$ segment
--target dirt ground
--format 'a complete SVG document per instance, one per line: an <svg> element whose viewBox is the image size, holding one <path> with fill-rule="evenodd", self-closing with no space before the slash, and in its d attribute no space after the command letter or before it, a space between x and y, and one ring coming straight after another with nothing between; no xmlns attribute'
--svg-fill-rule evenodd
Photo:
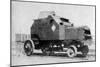
<svg viewBox="0 0 100 67"><path fill-rule="evenodd" d="M23 43L17 43L13 42L12 44L11 51L11 64L12 66L21 65L30 65L34 64L32 65L37 64L41 64L56 63L70 62L74 62L87 61L95 61L95 45L93 44L88 48L90 49L88 54L87 57L79 57L69 58L65 56L67 55L59 53L49 56L46 56L42 54L41 50L35 50L33 55L31 56L26 56L23 49Z"/></svg>

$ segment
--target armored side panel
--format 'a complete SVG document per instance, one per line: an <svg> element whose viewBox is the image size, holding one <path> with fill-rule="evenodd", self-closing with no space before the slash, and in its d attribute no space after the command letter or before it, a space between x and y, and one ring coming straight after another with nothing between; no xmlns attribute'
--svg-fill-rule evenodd
<svg viewBox="0 0 100 67"><path fill-rule="evenodd" d="M31 38L34 38L32 36L35 34L39 36L40 40L58 40L59 38L59 27L56 22L52 19L53 18L49 16L48 18L41 19L35 20L31 28ZM55 27L55 29L54 30L51 28Z"/></svg>
<svg viewBox="0 0 100 67"><path fill-rule="evenodd" d="M48 18L39 19L35 20L31 28L31 38L35 38L33 36L34 34L38 36L40 39L41 40L67 40L71 39L74 40L79 39L80 40L84 39L84 30L83 29L79 27L80 28L72 27L68 27L65 25L59 24L50 16L46 17Z"/></svg>
<svg viewBox="0 0 100 67"><path fill-rule="evenodd" d="M84 30L80 28L76 28L72 27L70 28L66 28L65 31L65 40L71 39L74 40L78 40L76 39L80 40L83 40L84 38Z"/></svg>
<svg viewBox="0 0 100 67"><path fill-rule="evenodd" d="M65 32L66 34L65 30L65 26L63 25L59 25L59 40L65 40L66 39L65 36L66 35Z"/></svg>

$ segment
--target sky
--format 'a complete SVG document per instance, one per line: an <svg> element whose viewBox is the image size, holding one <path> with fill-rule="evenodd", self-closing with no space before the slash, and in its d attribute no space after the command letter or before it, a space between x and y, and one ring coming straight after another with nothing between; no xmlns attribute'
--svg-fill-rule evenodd
<svg viewBox="0 0 100 67"><path fill-rule="evenodd" d="M39 13L42 11L55 11L56 15L69 19L71 23L72 22L74 25L74 26L78 27L79 26L83 26L87 25L91 30L92 35L95 35L95 7L91 6L86 6L70 5L58 4L42 3L28 2L24 2L12 1L12 14L11 12L12 19L11 17L12 21L11 19L12 23L12 39L15 40L15 34L17 33L26 34L30 34L30 28L33 23L33 20L38 18L39 17Z"/></svg>

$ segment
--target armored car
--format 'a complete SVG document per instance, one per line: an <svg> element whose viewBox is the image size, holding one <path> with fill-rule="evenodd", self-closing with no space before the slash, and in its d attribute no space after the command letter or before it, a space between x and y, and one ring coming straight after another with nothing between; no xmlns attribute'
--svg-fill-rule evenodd
<svg viewBox="0 0 100 67"><path fill-rule="evenodd" d="M35 49L37 50L41 50L43 53L43 54L47 55L54 54L56 52L63 52L69 57L73 57L78 55L79 54L83 55L81 56L85 56L87 55L89 51L88 44L85 43L85 42L90 40L92 39L91 34L91 32L88 26L75 27L74 24L69 21L70 20L56 15L54 11L48 12L43 11L45 12L40 12L39 18L35 19L31 27L30 28L30 32L31 38L30 40L26 40L24 44L24 50L27 56L29 56L33 54Z"/></svg>

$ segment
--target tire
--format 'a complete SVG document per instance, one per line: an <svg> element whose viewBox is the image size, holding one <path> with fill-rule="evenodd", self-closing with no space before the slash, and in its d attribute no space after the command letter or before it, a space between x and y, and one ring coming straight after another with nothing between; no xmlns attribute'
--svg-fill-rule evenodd
<svg viewBox="0 0 100 67"><path fill-rule="evenodd" d="M88 45L87 47L86 45L81 48L82 56L85 57L86 57L89 51Z"/></svg>
<svg viewBox="0 0 100 67"><path fill-rule="evenodd" d="M67 51L67 56L71 58L71 57L75 57L76 55L76 53L74 49L75 48L69 47Z"/></svg>
<svg viewBox="0 0 100 67"><path fill-rule="evenodd" d="M25 42L24 45L24 50L27 56L31 56L33 52L33 48L32 44L30 40L29 40Z"/></svg>

